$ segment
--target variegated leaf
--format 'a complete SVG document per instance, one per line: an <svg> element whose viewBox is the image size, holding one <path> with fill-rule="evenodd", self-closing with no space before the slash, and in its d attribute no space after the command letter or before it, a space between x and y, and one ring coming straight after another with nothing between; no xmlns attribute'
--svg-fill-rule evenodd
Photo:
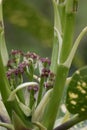
<svg viewBox="0 0 87 130"><path fill-rule="evenodd" d="M75 114L79 113L80 114L87 113L87 66L85 67L84 67L78 70L74 73L68 86L66 101L66 106L70 113Z"/></svg>

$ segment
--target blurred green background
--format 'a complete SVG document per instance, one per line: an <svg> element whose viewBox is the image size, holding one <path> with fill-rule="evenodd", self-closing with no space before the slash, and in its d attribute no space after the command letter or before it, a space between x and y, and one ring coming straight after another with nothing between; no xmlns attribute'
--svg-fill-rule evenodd
<svg viewBox="0 0 87 130"><path fill-rule="evenodd" d="M6 39L7 47L9 51L12 49L17 49L25 51L33 51L39 54L44 57L51 57L52 46L53 38L53 9L52 5L51 0L4 0L3 5L4 20L5 26L5 35ZM76 18L75 34L75 38L77 37L80 32L87 24L87 0L79 0L79 4L78 11ZM79 46L78 50L75 57L73 61L73 65L77 68L78 67L84 66L82 65L87 64L87 35L86 35Z"/></svg>

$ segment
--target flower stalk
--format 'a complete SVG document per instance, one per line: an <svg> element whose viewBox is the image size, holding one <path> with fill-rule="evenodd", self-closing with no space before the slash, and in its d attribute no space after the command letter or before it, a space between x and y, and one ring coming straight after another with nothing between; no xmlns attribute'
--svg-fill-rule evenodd
<svg viewBox="0 0 87 130"><path fill-rule="evenodd" d="M42 124L45 125L46 128L52 130L53 128L54 123L57 115L58 109L60 105L61 98L63 93L65 83L69 68L66 67L62 65L58 65L57 70L55 82L52 95L51 94L51 98L49 102L47 110L44 115L43 119Z"/></svg>
<svg viewBox="0 0 87 130"><path fill-rule="evenodd" d="M65 62L71 50L73 41L74 29L75 23L75 19L77 8L76 10L73 8L76 8L75 1L76 0L68 0L66 1L65 14L65 23L64 27L63 40L61 51L60 57L60 61L61 63Z"/></svg>
<svg viewBox="0 0 87 130"><path fill-rule="evenodd" d="M49 103L48 106L46 113L46 116L45 113L43 119L42 124L45 125L46 128L52 130L53 128L53 127L60 105L61 98L63 94L65 84L69 69L70 66L68 67L62 64L63 63L65 62L67 58L70 53L72 46L73 41L73 37L75 21L75 17L76 9L75 11L76 6L75 2L77 1L72 0L68 0L66 1L65 10L65 21L64 30L62 30L62 34L63 32L62 36L59 28L59 24L57 25L54 22L54 26L56 25L57 32L60 34L56 36L58 37L59 43L56 39L55 41L57 41L55 45L55 43L54 42L52 57L55 57L56 56L56 61L55 63L52 61L51 69L55 72L56 72L56 78L55 83L53 88L53 92ZM54 48L58 49L57 50L57 53L58 55L55 55L54 50ZM60 15L60 19L61 21L61 16L59 13L57 17L58 19ZM61 41L63 42L60 42L60 37L59 37L60 35L62 39ZM55 67L54 68L56 68L54 71L53 67L53 66L57 66ZM58 4L60 4L55 1L56 5ZM57 10L53 13L58 12L58 8ZM54 6L54 11L56 7L57 6ZM57 44L58 47L57 48L56 48L56 44ZM54 39L56 38L54 35ZM75 9L74 7L75 5ZM57 24L57 21L56 22ZM61 22L62 24L62 21ZM56 111L53 111L54 110Z"/></svg>

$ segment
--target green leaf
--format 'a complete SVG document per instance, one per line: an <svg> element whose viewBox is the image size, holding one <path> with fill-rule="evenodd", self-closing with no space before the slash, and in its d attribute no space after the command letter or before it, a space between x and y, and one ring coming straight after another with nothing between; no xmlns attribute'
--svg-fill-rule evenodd
<svg viewBox="0 0 87 130"><path fill-rule="evenodd" d="M0 50L3 62L3 65L6 66L8 61L8 53L7 48L5 42L5 40L3 32L0 34Z"/></svg>
<svg viewBox="0 0 87 130"><path fill-rule="evenodd" d="M2 118L5 123L10 123L10 118L8 114L2 101L1 100L3 99L0 99L0 117Z"/></svg>
<svg viewBox="0 0 87 130"><path fill-rule="evenodd" d="M3 18L2 5L2 1L0 1L0 51L2 58L4 66L8 65L7 64L8 58L8 54L5 42L4 31Z"/></svg>
<svg viewBox="0 0 87 130"><path fill-rule="evenodd" d="M35 82L27 82L22 84L21 84L17 86L17 88L12 91L8 99L8 101L13 101L15 98L17 90L18 91L26 87L37 85L39 85Z"/></svg>
<svg viewBox="0 0 87 130"><path fill-rule="evenodd" d="M70 67L73 59L74 57L79 44L83 37L87 32L87 25L81 32L77 38L74 44L68 57L64 64L65 66Z"/></svg>
<svg viewBox="0 0 87 130"><path fill-rule="evenodd" d="M68 86L66 101L66 106L70 113L75 114L80 114L80 115L84 113L87 113L87 66L85 67L84 67L78 70L74 73Z"/></svg>
<svg viewBox="0 0 87 130"><path fill-rule="evenodd" d="M27 117L29 117L31 113L31 109L27 106L21 102L20 101L18 98L19 97L16 97L18 104L23 112Z"/></svg>
<svg viewBox="0 0 87 130"><path fill-rule="evenodd" d="M16 130L29 130L31 129L27 128L26 127L18 115L13 111L13 117L12 118L15 129Z"/></svg>
<svg viewBox="0 0 87 130"><path fill-rule="evenodd" d="M47 92L42 99L38 105L36 109L32 114L32 122L38 122L42 120L43 119L43 115L44 115L46 109L50 99L53 89L51 89L48 91Z"/></svg>

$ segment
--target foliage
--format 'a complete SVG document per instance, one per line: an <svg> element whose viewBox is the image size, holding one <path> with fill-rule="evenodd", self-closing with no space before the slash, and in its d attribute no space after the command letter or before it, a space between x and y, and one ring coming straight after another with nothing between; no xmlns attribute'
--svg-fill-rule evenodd
<svg viewBox="0 0 87 130"><path fill-rule="evenodd" d="M47 58L43 58L35 53L29 52L25 53L19 50L12 50L8 59L8 53L5 42L4 35L4 29L2 13L2 0L0 2L0 62L0 89L2 102L1 100L0 104L2 109L0 114L1 118L0 126L2 126L8 129L15 130L54 130L66 130L70 128L80 122L87 120L87 114L86 116L87 108L86 100L87 98L87 66L77 70L71 77L67 77L74 57L79 44L81 40L87 31L87 27L84 28L74 42L74 33L75 19L78 8L79 0L53 0L52 2L54 10L54 36L52 56L51 61ZM30 27L32 21L38 26L38 29L42 27L42 23L45 29L51 28L50 24L46 20L42 20L37 14L37 10L32 10L32 7L30 6L27 8L27 2L23 3L15 0L11 2L7 0L9 4L9 6L4 5L5 8L8 8L8 12L5 12L8 19L14 24L20 27L29 28L30 32L38 38L40 39L44 39L45 42L48 37L48 32L44 35L39 29L38 34L35 26ZM25 12L31 11L30 15ZM19 24L18 18L22 19ZM5 112L3 112L3 107L5 107ZM13 8L13 12L9 11ZM35 19L32 18L31 13L34 17ZM27 21L30 21L30 26L29 24ZM61 106L64 111L61 110ZM20 12L19 6L21 8ZM13 6L13 2L15 6ZM26 10L24 12L22 10Z"/></svg>

